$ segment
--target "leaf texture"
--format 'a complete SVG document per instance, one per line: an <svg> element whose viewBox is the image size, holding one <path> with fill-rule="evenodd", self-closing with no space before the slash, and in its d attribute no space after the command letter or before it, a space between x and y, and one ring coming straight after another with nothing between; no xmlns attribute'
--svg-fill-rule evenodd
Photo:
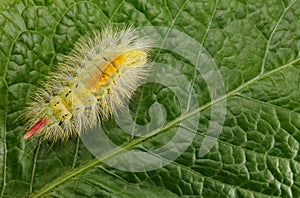
<svg viewBox="0 0 300 198"><path fill-rule="evenodd" d="M300 197L300 157L299 152L300 130L300 25L300 0L243 1L195 0L156 1L152 0L142 1L118 1L29 0L0 3L0 172L0 185L1 197L152 197ZM24 106L30 92L34 91L50 72L55 70L56 63L63 60L63 55L67 54L81 35L101 28L106 24L131 24L136 27L150 25L176 29L193 38L202 45L215 63L221 74L225 89L225 97L215 100L211 98L205 79L195 70L195 66L182 57L166 50L157 50L152 54L155 61L170 65L180 71L192 83L200 107L183 119L190 119L193 114L200 113L200 117L193 141L181 156L167 165L158 169L139 172L122 171L106 165L104 160L117 159L121 151L115 150L99 159L93 156L78 137L59 144L39 143L35 140L23 141L24 123L17 119ZM161 85L151 84L142 87L130 103L132 119L141 125L150 122L149 108L154 103L160 103L165 109L166 121L164 130L159 130L140 140L122 132L112 118L103 127L111 140L129 150L151 151L170 141L178 127L174 120L182 120L178 99L171 90ZM212 105L227 100L225 120L220 137L209 137L206 133L209 126ZM205 156L198 155L205 137L217 142Z"/></svg>

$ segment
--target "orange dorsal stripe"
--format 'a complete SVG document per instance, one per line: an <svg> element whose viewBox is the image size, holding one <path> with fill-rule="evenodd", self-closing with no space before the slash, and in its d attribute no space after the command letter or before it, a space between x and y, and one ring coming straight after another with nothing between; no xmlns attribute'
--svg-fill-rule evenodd
<svg viewBox="0 0 300 198"><path fill-rule="evenodd" d="M125 59L124 55L119 55L121 56L116 57L112 62L107 65L103 71L102 72L99 68L103 68L103 65L99 65L98 68L96 70L94 70L92 75L90 79L88 79L88 80L85 87L90 90L97 91L101 88L101 86L105 85L110 79L117 71L125 61Z"/></svg>

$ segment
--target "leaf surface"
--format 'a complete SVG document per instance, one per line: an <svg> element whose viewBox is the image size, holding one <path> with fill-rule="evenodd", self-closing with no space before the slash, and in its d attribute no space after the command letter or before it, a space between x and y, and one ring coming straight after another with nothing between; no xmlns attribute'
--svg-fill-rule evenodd
<svg viewBox="0 0 300 198"><path fill-rule="evenodd" d="M0 176L0 189L2 197L44 196L49 197L97 197L178 197L182 196L211 197L300 197L300 157L299 152L300 130L300 52L300 1L276 0L266 1L237 1L181 0L157 2L153 0L141 1L117 1L29 0L25 1L2 2L0 8ZM198 129L192 132L197 134L186 151L178 158L166 166L151 171L137 172L122 171L106 165L102 160L117 158L121 151L115 150L99 159L95 158L87 149L79 138L73 138L66 142L54 145L23 140L24 130L22 121L16 121L24 106L30 92L34 91L45 78L72 48L80 36L110 23L119 24L133 23L137 28L147 25L160 26L178 30L192 37L202 45L215 63L222 76L226 94L218 100L211 99L207 85L200 73L195 72L195 66L182 57L165 50L157 50L153 55L156 61L167 64L175 68L193 83L193 89L196 93L199 107L188 115L200 113ZM103 125L111 140L129 150L153 150L168 142L178 127L174 121L182 119L177 96L172 91L161 85L151 84L142 87L132 100L130 105L132 118L141 125L150 122L149 107L156 102L164 106L166 114L165 130L158 130L148 137L132 139L130 135L123 133L112 119ZM221 135L217 138L207 136L212 105L227 101L225 120ZM216 140L214 147L204 156L198 155L205 137Z"/></svg>

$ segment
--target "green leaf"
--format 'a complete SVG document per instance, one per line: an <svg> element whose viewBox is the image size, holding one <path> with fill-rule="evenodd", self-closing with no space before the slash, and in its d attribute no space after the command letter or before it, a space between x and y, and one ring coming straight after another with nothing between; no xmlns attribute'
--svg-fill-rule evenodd
<svg viewBox="0 0 300 198"><path fill-rule="evenodd" d="M119 1L26 0L22 1L4 1L0 3L0 180L1 197L142 197L178 197L182 196L209 197L300 197L300 157L299 152L300 130L300 1L277 0L265 1L213 1L207 0L185 1L181 0L169 1ZM141 125L151 122L151 104L158 103L165 107L166 121L162 129L153 131L146 136L133 138L134 132L130 135L121 130L113 118L104 124L103 128L111 141L118 145L122 145L98 158L92 155L80 138L75 137L66 142L54 144L40 143L34 139L27 141L23 140L24 124L18 117L24 106L30 92L34 92L38 86L72 48L80 36L109 24L132 24L136 27L150 25L175 29L193 38L203 46L207 54L216 64L223 79L209 79L224 83L225 95L219 98L211 97L209 86L201 71L197 71L191 61L169 50L153 49L153 60L171 66L192 83L200 107L181 113L177 94L166 86L150 83L141 87L130 103L131 118ZM165 161L170 164L157 169L134 172L119 170L104 163L122 159L123 149L150 152L161 147L172 139L179 128L196 136L182 155L174 161ZM208 134L213 106L223 102L227 102L225 119L220 136L215 137ZM184 120L190 121L199 112L201 118L197 121L198 129L190 129L177 124ZM202 156L200 151L204 141L217 142L206 155ZM200 50L186 47L187 56ZM136 166L125 159L125 164ZM174 39L174 43L180 45L181 41ZM178 84L179 90L181 82L173 82ZM147 159L140 159L148 164Z"/></svg>

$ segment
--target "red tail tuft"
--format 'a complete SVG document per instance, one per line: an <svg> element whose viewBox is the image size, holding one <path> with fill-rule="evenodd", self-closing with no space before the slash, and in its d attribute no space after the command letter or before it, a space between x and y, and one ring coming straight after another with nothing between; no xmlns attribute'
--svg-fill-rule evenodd
<svg viewBox="0 0 300 198"><path fill-rule="evenodd" d="M24 135L24 139L28 139L30 137L40 129L48 123L49 119L49 118L45 116L45 117L42 118L31 127L28 132Z"/></svg>

